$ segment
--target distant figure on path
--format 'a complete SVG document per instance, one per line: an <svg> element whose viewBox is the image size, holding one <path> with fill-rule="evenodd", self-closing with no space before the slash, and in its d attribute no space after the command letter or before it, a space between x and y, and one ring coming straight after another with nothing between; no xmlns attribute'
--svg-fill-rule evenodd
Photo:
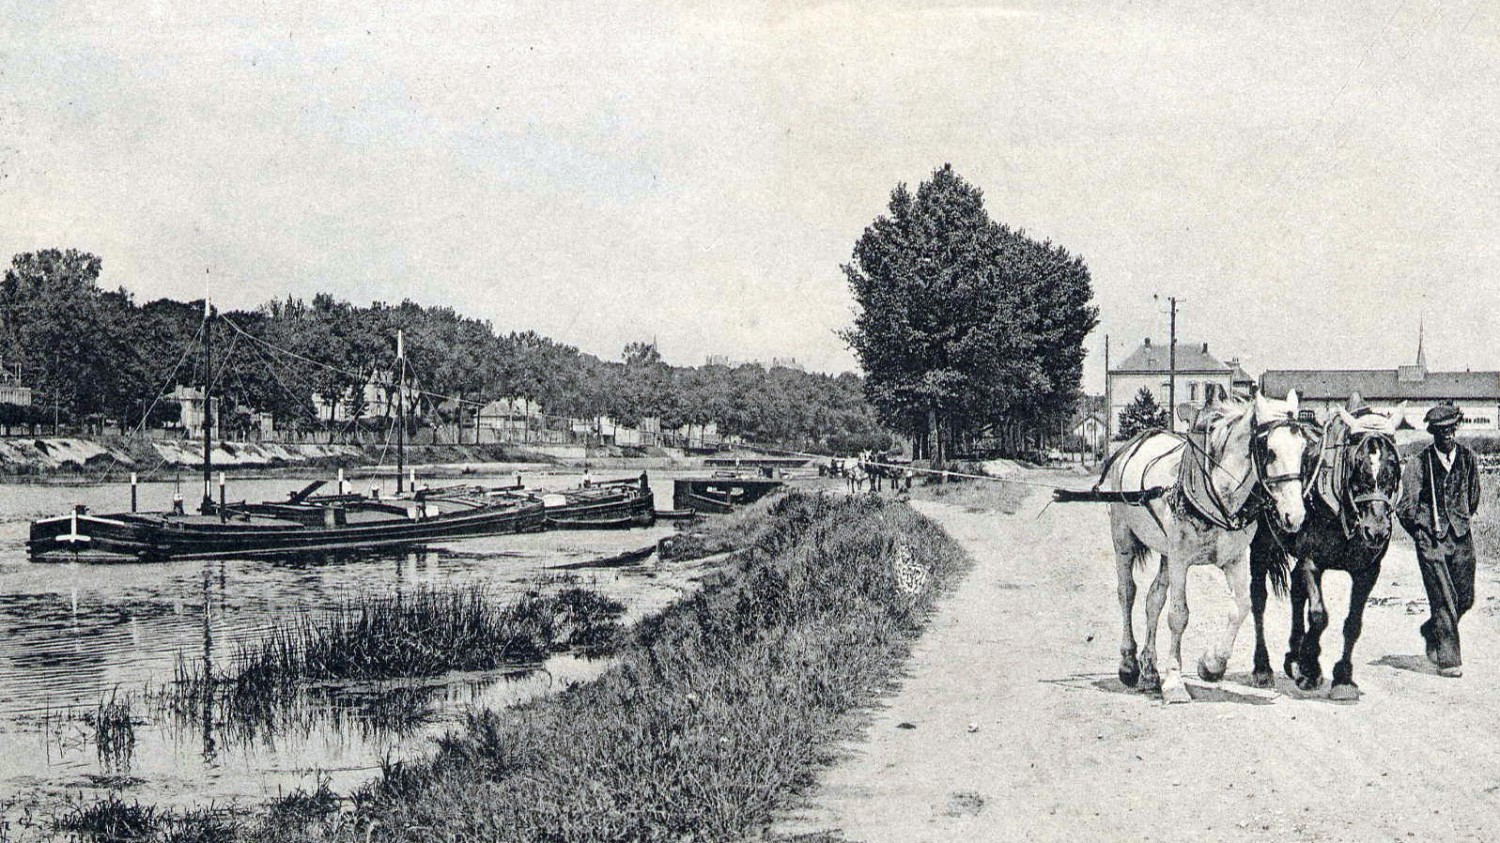
<svg viewBox="0 0 1500 843"><path fill-rule="evenodd" d="M1427 658L1436 665L1441 676L1460 677L1462 664L1458 623L1474 603L1475 553L1469 522L1480 502L1480 479L1476 459L1471 449L1456 441L1456 430L1462 415L1456 407L1444 404L1433 407L1424 417L1434 442L1408 462L1403 477L1403 495L1396 514L1414 542L1432 616L1420 626Z"/></svg>
<svg viewBox="0 0 1500 843"><path fill-rule="evenodd" d="M849 473L849 490L851 494L862 490L866 478L866 474L862 462L855 462L853 469Z"/></svg>

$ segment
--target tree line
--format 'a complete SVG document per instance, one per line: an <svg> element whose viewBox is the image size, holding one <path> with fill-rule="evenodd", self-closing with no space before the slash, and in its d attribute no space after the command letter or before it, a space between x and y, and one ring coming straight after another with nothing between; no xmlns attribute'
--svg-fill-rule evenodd
<svg viewBox="0 0 1500 843"><path fill-rule="evenodd" d="M161 299L139 304L128 290L100 287L101 258L71 249L16 254L0 285L0 364L35 390L36 408L11 408L18 422L56 415L71 424L159 425L176 418L176 409L163 398L177 386L201 384L208 364L226 428L249 425L252 411L270 414L278 428L301 431L324 429L333 423L318 412L315 395L327 406L359 395L371 373L393 370L397 331L403 332L408 364L428 398L417 411L432 421L471 423L475 409L491 399L515 397L535 402L549 415L579 418L610 417L627 426L653 416L667 429L714 423L722 433L799 449L840 452L889 446L857 374L828 375L760 365L682 367L667 364L652 344L631 343L617 360L604 360L530 331L499 333L488 322L463 316L451 308L424 306L411 301L360 306L325 295L274 300L252 310L226 311L215 323L211 361L201 342L204 302Z"/></svg>

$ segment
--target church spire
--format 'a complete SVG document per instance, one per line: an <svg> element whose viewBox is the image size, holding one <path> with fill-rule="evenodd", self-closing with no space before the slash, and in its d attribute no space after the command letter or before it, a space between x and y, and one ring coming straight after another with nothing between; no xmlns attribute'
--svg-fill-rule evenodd
<svg viewBox="0 0 1500 843"><path fill-rule="evenodd" d="M1415 365L1419 369L1425 374L1427 370L1427 366L1424 348L1424 320L1419 319L1419 339Z"/></svg>

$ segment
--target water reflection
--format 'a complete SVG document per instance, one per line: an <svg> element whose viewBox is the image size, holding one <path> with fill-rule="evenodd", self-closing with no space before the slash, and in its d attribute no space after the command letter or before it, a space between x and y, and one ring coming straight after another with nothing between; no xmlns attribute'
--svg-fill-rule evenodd
<svg viewBox="0 0 1500 843"><path fill-rule="evenodd" d="M505 670L425 681L302 688L293 700L227 710L218 680L226 675L234 648L261 636L276 620L325 610L352 596L477 584L502 602L539 586L552 589L572 581L626 603L627 621L658 609L692 586L690 574L657 570L654 560L618 567L589 568L590 560L625 554L669 534L670 527L616 532L547 533L462 540L413 552L344 554L276 561L246 560L109 565L31 564L23 557L26 520L63 510L76 499L102 510L128 502L128 489L101 487L0 487L0 792L80 786L128 788L128 798L167 804L260 797L307 784L311 770L328 772L335 787L350 787L374 774L382 760L427 752L432 738L453 725L469 706L499 707L552 691L555 681L583 681L599 673L604 664L571 657L552 658L543 670ZM128 753L101 754L91 713L113 694L129 702L133 736ZM208 680L187 706L165 702L181 665L197 665ZM281 497L291 482L242 480L237 494L252 499ZM169 499L170 484L142 491L142 507L153 507L152 495ZM564 487L577 478L557 477L546 481Z"/></svg>

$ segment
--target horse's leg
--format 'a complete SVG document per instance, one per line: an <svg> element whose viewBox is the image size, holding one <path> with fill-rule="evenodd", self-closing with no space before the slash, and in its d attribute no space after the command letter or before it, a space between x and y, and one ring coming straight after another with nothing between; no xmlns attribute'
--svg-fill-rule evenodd
<svg viewBox="0 0 1500 843"><path fill-rule="evenodd" d="M1380 572L1380 559L1351 575L1352 583L1348 614L1343 625L1344 645L1341 660L1334 665L1330 698L1337 700L1357 700L1359 696L1358 687L1352 677L1352 655L1354 647L1362 631L1362 617L1367 601Z"/></svg>
<svg viewBox="0 0 1500 843"><path fill-rule="evenodd" d="M1133 631L1133 608L1136 592L1133 570L1134 561L1147 551L1131 531L1123 518L1112 517L1112 531L1117 565L1118 595L1122 616L1122 632L1118 673L1121 682L1128 686L1135 687L1140 677L1140 667L1137 657L1137 646Z"/></svg>
<svg viewBox="0 0 1500 843"><path fill-rule="evenodd" d="M1307 631L1304 636L1298 662L1300 675L1297 680L1298 687L1305 691L1314 689L1320 685L1322 680L1320 663L1320 636L1327 627L1328 617L1321 590L1322 569L1309 559L1299 569L1302 573L1308 601Z"/></svg>
<svg viewBox="0 0 1500 843"><path fill-rule="evenodd" d="M1169 703L1191 702L1191 697L1187 690L1182 677L1182 637L1188 624L1189 614L1186 592L1188 565L1184 558L1186 554L1179 551L1173 554L1169 561L1168 599L1170 603L1168 621L1171 637L1166 671L1162 678L1162 690L1163 700Z"/></svg>
<svg viewBox="0 0 1500 843"><path fill-rule="evenodd" d="M1289 597L1291 605L1291 622L1287 653L1284 658L1284 671L1289 678L1298 679L1297 659L1302 647L1302 641L1305 635L1305 612L1307 601L1307 593L1302 576L1303 569L1307 563L1298 560L1289 578Z"/></svg>
<svg viewBox="0 0 1500 843"><path fill-rule="evenodd" d="M1271 687L1275 683L1265 640L1264 615L1267 599L1267 553L1276 552L1273 541L1268 534L1269 526L1263 524L1257 531L1251 547L1249 588L1256 638L1253 674L1253 685L1264 688Z"/></svg>
<svg viewBox="0 0 1500 843"><path fill-rule="evenodd" d="M1157 650L1156 641L1160 618L1167 597L1169 563L1166 554L1161 554L1158 571L1147 594L1145 623L1146 629L1146 639L1141 652L1139 688L1143 690L1155 690L1161 688L1161 680L1157 666Z"/></svg>
<svg viewBox="0 0 1500 843"><path fill-rule="evenodd" d="M1234 603L1227 616L1225 629L1217 647L1210 652L1205 652L1199 661L1198 670L1200 677L1207 681L1218 681L1224 674L1236 640L1245 618L1251 611L1249 556L1248 549L1234 553L1229 563L1220 566Z"/></svg>

